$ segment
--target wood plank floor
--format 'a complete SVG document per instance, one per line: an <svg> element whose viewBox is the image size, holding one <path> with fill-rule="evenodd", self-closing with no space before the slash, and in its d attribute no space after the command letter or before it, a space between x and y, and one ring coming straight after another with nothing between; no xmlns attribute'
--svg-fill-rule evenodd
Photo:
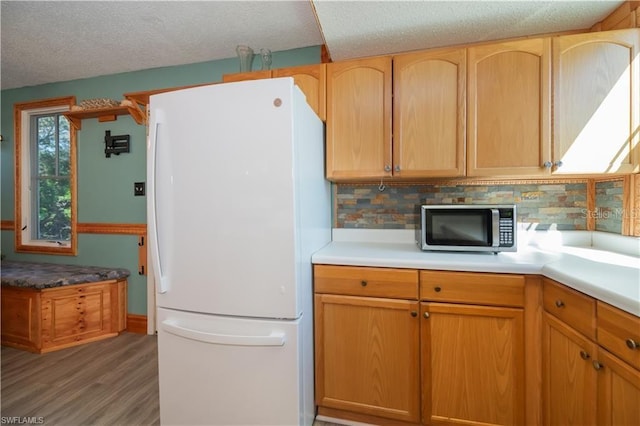
<svg viewBox="0 0 640 426"><path fill-rule="evenodd" d="M117 426L142 426L159 424L158 374L157 367L157 336L124 333L117 337L45 354L35 354L3 346L1 350L0 385L0 413L2 417L37 418L28 420L49 426L90 426L94 425ZM337 426L332 423L316 421L313 426Z"/></svg>
<svg viewBox="0 0 640 426"><path fill-rule="evenodd" d="M35 354L3 346L1 350L1 366L0 409L2 417L40 417L45 425L78 426L96 425L123 426L154 425L159 424L157 357L157 341L155 336L125 333L117 337L45 354Z"/></svg>

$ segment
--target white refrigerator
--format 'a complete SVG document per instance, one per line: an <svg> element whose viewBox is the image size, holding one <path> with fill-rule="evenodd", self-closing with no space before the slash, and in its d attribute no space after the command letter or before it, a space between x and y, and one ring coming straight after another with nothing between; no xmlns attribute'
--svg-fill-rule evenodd
<svg viewBox="0 0 640 426"><path fill-rule="evenodd" d="M324 127L291 77L195 87L151 96L147 155L148 219L150 251L156 286L160 400L160 419L162 425L311 425L314 416L312 278L311 255L331 240L330 186L324 178Z"/></svg>

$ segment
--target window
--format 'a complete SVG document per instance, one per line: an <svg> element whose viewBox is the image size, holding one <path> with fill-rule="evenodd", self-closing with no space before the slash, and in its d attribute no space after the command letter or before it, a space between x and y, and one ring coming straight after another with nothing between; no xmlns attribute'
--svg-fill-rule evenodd
<svg viewBox="0 0 640 426"><path fill-rule="evenodd" d="M17 252L61 254L76 255L76 132L64 115L75 102L74 96L54 99L15 104L14 111L16 170L16 192L15 235Z"/></svg>

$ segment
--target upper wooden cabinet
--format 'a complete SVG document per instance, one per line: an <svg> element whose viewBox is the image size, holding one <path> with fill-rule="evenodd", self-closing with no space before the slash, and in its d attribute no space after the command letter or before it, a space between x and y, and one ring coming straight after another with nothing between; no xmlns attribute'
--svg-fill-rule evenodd
<svg viewBox="0 0 640 426"><path fill-rule="evenodd" d="M554 162L558 165L556 173L626 173L639 171L640 158L639 136L640 114L640 56L640 29L623 30L556 37L553 42L554 84L554 124L553 128Z"/></svg>
<svg viewBox="0 0 640 426"><path fill-rule="evenodd" d="M497 176L542 175L550 173L544 164L550 161L550 109L551 41L546 38L483 45L468 48L468 82L467 175L472 176Z"/></svg>
<svg viewBox="0 0 640 426"><path fill-rule="evenodd" d="M332 63L327 64L327 117L326 140L326 174L328 179L337 180L345 180L363 178L381 178L391 176L392 171L391 122L392 88L392 57L377 57L375 58Z"/></svg>
<svg viewBox="0 0 640 426"><path fill-rule="evenodd" d="M466 49L443 50L393 56L393 176L414 177L463 176L465 172L464 151L466 121Z"/></svg>
<svg viewBox="0 0 640 426"><path fill-rule="evenodd" d="M296 85L300 88L305 95L307 102L322 120L326 121L326 64L315 64L270 70L266 70L228 74L223 75L223 82L231 82L282 77L293 77Z"/></svg>
<svg viewBox="0 0 640 426"><path fill-rule="evenodd" d="M311 65L277 69L273 70L272 77L293 77L296 84L304 93L308 103L320 118L324 121L326 120L326 64L320 64L318 65Z"/></svg>

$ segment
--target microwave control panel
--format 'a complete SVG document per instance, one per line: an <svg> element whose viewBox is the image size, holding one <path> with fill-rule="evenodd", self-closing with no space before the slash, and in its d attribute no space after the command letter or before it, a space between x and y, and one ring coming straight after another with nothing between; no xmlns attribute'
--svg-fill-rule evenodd
<svg viewBox="0 0 640 426"><path fill-rule="evenodd" d="M510 247L514 245L514 236L515 230L513 214L513 210L505 209L500 209L499 226L499 242L500 246L506 247Z"/></svg>

